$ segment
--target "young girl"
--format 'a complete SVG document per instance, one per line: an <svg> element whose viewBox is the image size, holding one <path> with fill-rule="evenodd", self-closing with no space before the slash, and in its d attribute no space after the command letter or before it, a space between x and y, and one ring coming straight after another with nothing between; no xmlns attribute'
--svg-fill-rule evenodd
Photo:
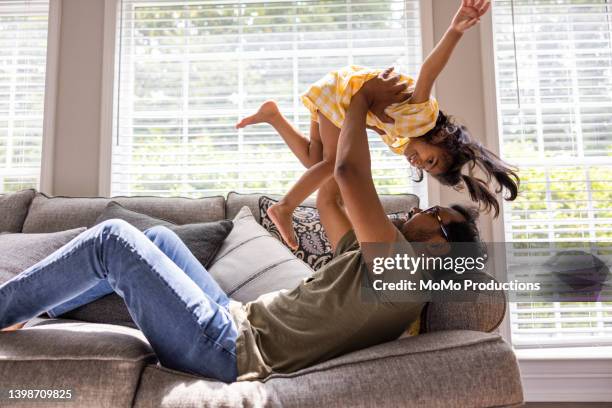
<svg viewBox="0 0 612 408"><path fill-rule="evenodd" d="M466 186L472 200L479 202L487 211L493 208L497 217L500 205L487 186L493 176L499 184L496 192L507 189L506 200L513 200L517 197L519 179L513 169L471 137L464 126L455 125L451 119L438 109L437 101L430 96L434 82L446 64L453 50L464 32L477 23L490 6L489 0L463 0L461 5L445 35L424 62L417 81L404 75L399 75L407 91L404 102L389 106L372 107L366 119L367 126L379 133L385 143L397 154L403 154L418 173L418 182L423 179L423 169L443 184L460 189ZM254 115L242 119L235 127L239 128L258 123L268 123L275 128L298 158L308 169L282 200L268 209L268 214L289 246L296 249L297 243L293 232L292 217L294 209L333 175L339 133L352 97L369 80L381 74L382 70L350 66L330 73L310 87L302 96L302 101L311 113L310 139L305 138L286 119L279 111L275 101L266 101ZM468 162L473 170L476 165L486 174L487 181L471 176L462 174L461 170Z"/></svg>

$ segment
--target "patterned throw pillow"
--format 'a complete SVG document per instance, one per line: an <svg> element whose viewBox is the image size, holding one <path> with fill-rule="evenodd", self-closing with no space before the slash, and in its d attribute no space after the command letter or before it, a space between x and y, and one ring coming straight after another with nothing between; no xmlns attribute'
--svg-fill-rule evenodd
<svg viewBox="0 0 612 408"><path fill-rule="evenodd" d="M320 268L331 260L333 256L332 248L321 223L319 214L317 208L298 206L293 215L293 223L297 238L298 244L298 248L292 251L296 257L302 260L315 270ZM261 224L272 235L282 242L281 235L267 213L268 208L278 202L266 196L262 196L259 201L259 205Z"/></svg>
<svg viewBox="0 0 612 408"><path fill-rule="evenodd" d="M293 225L296 233L298 244L298 248L293 251L294 255L305 262L313 269L317 270L329 262L333 256L333 252L331 246L321 222L318 210L314 207L298 206L293 215ZM259 201L260 221L262 226L267 230L276 238L282 242L281 236L275 225L267 214L267 209L278 201L262 195ZM400 212L387 215L391 220L398 219L407 219L409 215L405 212Z"/></svg>

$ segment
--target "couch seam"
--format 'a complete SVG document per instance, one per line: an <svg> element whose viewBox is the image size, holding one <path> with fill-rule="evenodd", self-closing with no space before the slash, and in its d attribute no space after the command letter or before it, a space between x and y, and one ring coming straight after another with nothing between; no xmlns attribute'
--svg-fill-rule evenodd
<svg viewBox="0 0 612 408"><path fill-rule="evenodd" d="M9 362L32 361L118 361L137 362L146 360L152 357L158 358L154 352L153 353L149 353L137 358L126 358L104 357L99 358L87 357L35 357L31 358L29 357L14 359L16 358L0 358L0 364L3 362Z"/></svg>
<svg viewBox="0 0 612 408"><path fill-rule="evenodd" d="M116 198L153 198L158 199L175 198L186 199L191 201L195 201L207 199L212 198L221 198L225 200L225 196L223 195L206 196L196 197L175 196L169 197L162 197L153 195L137 196L129 196L123 195L107 197L108 196L76 196L54 195L49 195L43 192L34 189L36 193L41 195L48 199L61 198L66 198L71 199L71 198L94 199L107 199L112 200Z"/></svg>
<svg viewBox="0 0 612 408"><path fill-rule="evenodd" d="M130 406L134 408L137 399L138 393L140 389L143 379L143 375L145 370L147 366L146 364L142 364L137 378L134 385L134 389L132 398L130 402Z"/></svg>
<svg viewBox="0 0 612 408"><path fill-rule="evenodd" d="M265 238L269 236L269 235L265 235L261 235L255 236L241 242L235 246L229 249L225 253L215 260L214 259L214 263L209 267L212 268L214 264L218 263L220 260L224 258L238 248L244 245L249 242L250 242L259 238ZM273 237L270 236L272 239Z"/></svg>
<svg viewBox="0 0 612 408"><path fill-rule="evenodd" d="M262 380L262 382L266 382L269 380L277 378L293 378L314 373L331 370L337 368L375 361L412 355L419 354L431 353L433 352L464 348L478 344L483 344L487 343L500 342L504 343L502 338L498 335L497 337L488 339L482 339L459 345L436 349L418 352L397 353L375 358L370 358L358 361L355 361L340 363L336 365L324 368L314 368L312 367L292 373L274 373Z"/></svg>
<svg viewBox="0 0 612 408"><path fill-rule="evenodd" d="M281 261L267 266L261 270L251 275L245 280L243 282L232 288L228 292L228 296L231 296L242 289L247 285L259 279L268 272L273 269L279 266L288 262L291 262L295 260L295 258L288 258Z"/></svg>
<svg viewBox="0 0 612 408"><path fill-rule="evenodd" d="M161 365L155 364L151 364L146 366L156 370L175 375L189 378L194 379L211 381L218 382L223 382L219 380L212 377L205 377L207 376L193 374L189 372L180 371L173 369L168 368ZM238 380L233 382L239 382Z"/></svg>

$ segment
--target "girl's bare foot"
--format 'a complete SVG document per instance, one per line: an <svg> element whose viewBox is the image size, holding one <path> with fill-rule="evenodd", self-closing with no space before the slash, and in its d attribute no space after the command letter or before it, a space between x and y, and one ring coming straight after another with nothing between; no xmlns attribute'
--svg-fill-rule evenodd
<svg viewBox="0 0 612 408"><path fill-rule="evenodd" d="M11 331L15 331L21 329L27 322L28 321L12 325L0 330L1 331L9 332Z"/></svg>
<svg viewBox="0 0 612 408"><path fill-rule="evenodd" d="M267 213L278 229L283 239L291 249L296 249L298 246L293 227L292 219L293 211L291 208L283 204L277 203L268 208Z"/></svg>
<svg viewBox="0 0 612 408"><path fill-rule="evenodd" d="M281 114L275 101L271 100L267 100L260 106L256 113L250 116L245 117L234 126L237 128L243 128L247 126L259 123L269 123L277 116Z"/></svg>

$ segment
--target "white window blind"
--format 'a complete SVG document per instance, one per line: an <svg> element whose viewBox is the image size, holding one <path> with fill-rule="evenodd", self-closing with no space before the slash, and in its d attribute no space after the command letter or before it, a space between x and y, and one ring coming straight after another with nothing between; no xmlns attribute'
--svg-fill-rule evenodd
<svg viewBox="0 0 612 408"><path fill-rule="evenodd" d="M495 0L493 10L496 63L496 76L502 153L507 160L519 166L522 184L518 200L505 206L506 240L517 243L524 249L527 242L533 247L552 248L588 246L603 261L609 265L612 246L612 4L605 0ZM554 302L522 303L511 303L512 338L515 345L521 347L566 345L570 346L612 344L612 302Z"/></svg>
<svg viewBox="0 0 612 408"><path fill-rule="evenodd" d="M308 135L310 116L299 100L299 96L311 84L328 72L348 64L382 67L395 63L415 76L422 59L419 0L367 1L360 0L326 1L154 1L122 0L118 17L117 62L118 97L115 103L116 126L113 144L111 194L142 195L186 195L221 194L231 191L285 193L304 170L282 140L269 125L259 125L236 131L234 125L239 118L254 111L266 99L277 99L282 111L304 134ZM374 177L381 192L426 192L425 183L412 183L405 158L393 154L380 141L380 136L371 133Z"/></svg>
<svg viewBox="0 0 612 408"><path fill-rule="evenodd" d="M49 4L48 0L27 0L23 1L3 0L0 4L0 193L9 192L31 187L38 187L41 158L46 62L47 33Z"/></svg>

